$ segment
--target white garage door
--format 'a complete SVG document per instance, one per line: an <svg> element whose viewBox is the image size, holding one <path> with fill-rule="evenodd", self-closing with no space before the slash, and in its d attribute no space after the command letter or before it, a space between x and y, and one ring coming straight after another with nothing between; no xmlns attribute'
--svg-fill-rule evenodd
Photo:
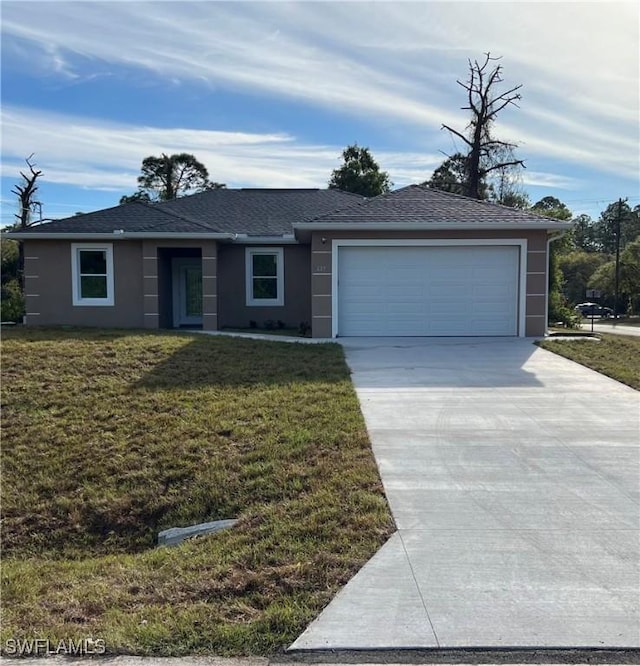
<svg viewBox="0 0 640 666"><path fill-rule="evenodd" d="M430 246L426 247L368 246L341 246L338 250L338 336L513 336L518 334L519 246Z"/></svg>

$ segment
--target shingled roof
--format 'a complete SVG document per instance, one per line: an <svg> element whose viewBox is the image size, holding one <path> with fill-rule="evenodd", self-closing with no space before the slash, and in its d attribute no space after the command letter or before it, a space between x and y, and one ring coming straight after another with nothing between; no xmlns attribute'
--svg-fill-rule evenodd
<svg viewBox="0 0 640 666"><path fill-rule="evenodd" d="M279 236L293 233L293 224L341 209L361 204L365 199L360 196L334 189L218 189L204 192L166 202L135 202L37 225L19 232L20 236L44 234L111 234L115 232L154 234L182 233L197 234L245 234L251 236Z"/></svg>
<svg viewBox="0 0 640 666"><path fill-rule="evenodd" d="M165 211L158 205L142 202L133 202L114 207L32 226L20 232L29 234L50 233L71 234L75 233L90 234L102 234L122 230L135 233L154 232L184 232L193 233L209 231L208 227L202 223L184 216L178 216L169 211Z"/></svg>
<svg viewBox="0 0 640 666"><path fill-rule="evenodd" d="M118 233L166 236L185 234L190 236L205 235L263 237L278 237L328 228L373 229L444 229L486 228L493 229L520 227L526 228L567 229L571 223L546 218L527 212L432 189L419 185L411 185L371 199L334 189L226 189L212 190L165 202L135 202L34 226L8 235L19 238L43 236L88 237Z"/></svg>
<svg viewBox="0 0 640 666"><path fill-rule="evenodd" d="M418 225L422 227L447 227L451 228L468 226L493 228L508 227L513 225L565 229L569 223L547 218L522 210L499 205L429 188L422 185L411 185L367 200L358 206L337 210L296 226L300 229L329 227L343 225L359 225L369 227L393 225L399 228L405 225Z"/></svg>
<svg viewBox="0 0 640 666"><path fill-rule="evenodd" d="M365 197L334 189L222 189L205 192L159 204L164 210L206 221L213 230L239 234L266 236L288 234L293 234L293 224L303 222L325 214L359 205L365 201Z"/></svg>

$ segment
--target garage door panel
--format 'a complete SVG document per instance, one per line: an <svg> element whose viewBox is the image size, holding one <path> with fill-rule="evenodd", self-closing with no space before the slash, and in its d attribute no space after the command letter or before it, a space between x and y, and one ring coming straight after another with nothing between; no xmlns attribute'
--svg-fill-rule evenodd
<svg viewBox="0 0 640 666"><path fill-rule="evenodd" d="M453 335L516 335L519 274L519 246L485 246L359 247L339 247L338 266L338 335L345 335L442 336Z"/></svg>
<svg viewBox="0 0 640 666"><path fill-rule="evenodd" d="M368 331L376 330L375 336L407 336L406 330L417 331L411 335L420 336L427 335L426 330L422 321L414 318L392 318L381 321L377 318L365 319L358 323L362 330L367 332L360 335L375 335Z"/></svg>

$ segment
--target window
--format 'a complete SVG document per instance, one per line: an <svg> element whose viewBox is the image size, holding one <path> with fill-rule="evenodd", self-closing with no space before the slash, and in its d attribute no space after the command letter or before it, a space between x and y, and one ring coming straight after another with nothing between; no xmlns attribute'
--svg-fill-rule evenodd
<svg viewBox="0 0 640 666"><path fill-rule="evenodd" d="M245 256L246 264L246 302L248 306L282 306L284 302L284 261L282 248L247 248Z"/></svg>
<svg viewBox="0 0 640 666"><path fill-rule="evenodd" d="M72 244L72 297L74 306L114 306L113 252L111 244L98 245L94 244Z"/></svg>

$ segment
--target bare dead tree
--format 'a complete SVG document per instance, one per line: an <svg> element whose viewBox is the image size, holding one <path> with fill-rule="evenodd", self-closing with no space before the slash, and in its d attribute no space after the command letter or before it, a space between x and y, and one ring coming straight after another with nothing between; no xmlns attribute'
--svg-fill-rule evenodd
<svg viewBox="0 0 640 666"><path fill-rule="evenodd" d="M37 179L42 175L42 171L35 168L35 164L32 161L34 153L24 160L29 168L29 173L20 172L23 182L15 185L11 191L18 196L19 212L15 214L17 221L16 225L18 229L23 230L35 223L31 220L31 214L34 206L41 206L40 202L35 200L35 195L38 189L37 183ZM18 247L18 280L21 290L24 291L24 250L23 243L19 240Z"/></svg>
<svg viewBox="0 0 640 666"><path fill-rule="evenodd" d="M519 166L524 168L524 161L515 158L513 152L517 144L495 139L492 134L492 127L498 113L510 105L518 107L517 103L522 97L518 91L522 88L521 84L502 92L496 91L496 86L503 82L501 65L493 64L500 59L492 56L487 52L483 63L469 60L469 79L465 82L457 80L458 84L466 91L468 104L460 108L471 111L471 120L462 133L445 124L441 127L463 141L469 150L466 160L466 195L480 200L482 182L488 174L496 170Z"/></svg>
<svg viewBox="0 0 640 666"><path fill-rule="evenodd" d="M28 175L21 171L20 174L24 182L21 184L16 184L11 192L18 196L19 208L19 212L15 214L17 221L17 225L19 229L24 229L28 227L33 223L31 219L31 213L34 207L41 204L34 198L38 188L36 181L42 174L42 170L37 170L32 162L33 152L25 161L30 170Z"/></svg>

